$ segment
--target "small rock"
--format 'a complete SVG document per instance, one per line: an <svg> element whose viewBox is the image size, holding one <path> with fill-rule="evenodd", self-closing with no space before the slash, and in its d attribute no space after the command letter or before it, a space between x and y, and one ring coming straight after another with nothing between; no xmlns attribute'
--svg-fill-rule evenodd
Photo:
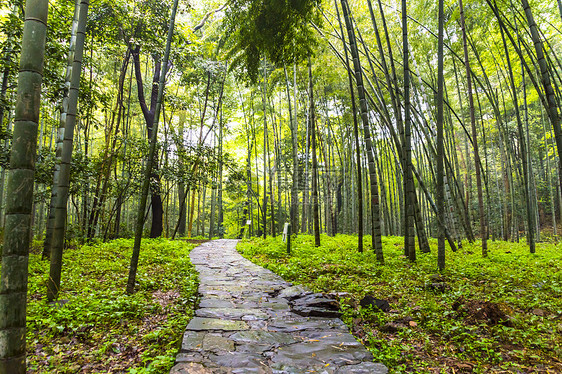
<svg viewBox="0 0 562 374"><path fill-rule="evenodd" d="M402 323L392 322L388 322L380 328L381 331L389 333L395 333L406 328L407 327L406 325Z"/></svg>
<svg viewBox="0 0 562 374"><path fill-rule="evenodd" d="M316 317L339 318L341 315L337 301L332 298L329 298L320 293L311 294L301 297L295 298L291 303L292 312L305 317Z"/></svg>
<svg viewBox="0 0 562 374"><path fill-rule="evenodd" d="M390 309L390 305L388 301L384 299L377 299L370 295L366 295L360 302L361 307L366 308L370 306L375 310L379 310L384 312L388 312Z"/></svg>
<svg viewBox="0 0 562 374"><path fill-rule="evenodd" d="M536 308L532 310L532 314L536 315L537 316L543 317L547 314L546 313L544 310Z"/></svg>
<svg viewBox="0 0 562 374"><path fill-rule="evenodd" d="M325 294L327 295L325 296L332 298L339 300L339 299L346 298L350 298L351 296L351 294L347 292L330 292Z"/></svg>
<svg viewBox="0 0 562 374"><path fill-rule="evenodd" d="M303 286L299 285L296 286L294 286L283 289L278 295L278 297L283 298L290 300L306 295L313 293L307 288Z"/></svg>

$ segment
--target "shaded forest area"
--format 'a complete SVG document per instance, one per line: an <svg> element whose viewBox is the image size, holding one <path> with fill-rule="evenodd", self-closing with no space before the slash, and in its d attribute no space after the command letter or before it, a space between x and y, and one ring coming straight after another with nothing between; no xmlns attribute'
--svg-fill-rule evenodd
<svg viewBox="0 0 562 374"><path fill-rule="evenodd" d="M134 238L125 290L130 296L139 290L138 270L142 238L277 237L290 228L292 238L313 234L315 247L321 248L326 236L352 235L357 252L373 251L377 263L382 265L397 253L385 247L385 236L400 236L403 260L415 263L428 252L436 252L435 271L447 271L452 253L476 245L483 258L489 257L489 241L519 242L536 254L539 243L558 243L562 217L561 43L562 3L524 0L448 1L304 1L244 0L191 2L142 0L87 1L8 0L0 3L0 224L2 236L2 267L0 287L0 347L11 347L0 350L0 373L25 373L25 334L29 251L50 263L45 279L46 300L55 302L64 288L64 250L120 238ZM561 281L559 268L551 275Z"/></svg>

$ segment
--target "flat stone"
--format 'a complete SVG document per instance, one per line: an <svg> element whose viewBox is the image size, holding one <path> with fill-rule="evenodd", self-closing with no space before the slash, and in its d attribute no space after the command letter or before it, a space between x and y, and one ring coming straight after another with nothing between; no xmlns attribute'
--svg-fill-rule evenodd
<svg viewBox="0 0 562 374"><path fill-rule="evenodd" d="M204 291L199 291L199 292L202 296L220 298L228 299L232 297L231 293L225 290L202 290Z"/></svg>
<svg viewBox="0 0 562 374"><path fill-rule="evenodd" d="M216 318L223 319L241 319L245 316L251 315L255 317L255 319L267 319L268 315L264 312L258 309L232 308L204 308L196 310L196 315L200 317Z"/></svg>
<svg viewBox="0 0 562 374"><path fill-rule="evenodd" d="M211 330L222 330L226 331L247 330L249 327L245 322L241 321L234 321L211 318L194 317L189 323L186 329L194 331Z"/></svg>
<svg viewBox="0 0 562 374"><path fill-rule="evenodd" d="M337 368L329 366L325 366L325 364L318 364L313 366L305 367L300 367L289 364L283 363L278 362L271 365L274 374L307 374L311 373L320 374L333 374Z"/></svg>
<svg viewBox="0 0 562 374"><path fill-rule="evenodd" d="M268 367L267 363L264 357L258 354L244 353L238 352L235 352L222 355L210 355L210 360L218 365L223 367L234 368L261 369L264 369Z"/></svg>
<svg viewBox="0 0 562 374"><path fill-rule="evenodd" d="M260 330L249 330L237 332L230 336L230 339L238 343L249 343L264 344L268 345L277 346L292 344L302 340L303 339L298 339L294 336L292 334L279 332L272 332Z"/></svg>
<svg viewBox="0 0 562 374"><path fill-rule="evenodd" d="M238 344L237 342L236 347L236 352L245 353L254 353L261 354L274 348L273 345L262 344L254 343L246 343Z"/></svg>
<svg viewBox="0 0 562 374"><path fill-rule="evenodd" d="M171 369L170 374L227 374L226 370L221 372L215 369L217 368L208 368L199 363L189 362L191 363L178 363Z"/></svg>
<svg viewBox="0 0 562 374"><path fill-rule="evenodd" d="M336 310L330 310L318 307L294 307L290 310L302 316L318 317L337 318L341 317L342 313Z"/></svg>
<svg viewBox="0 0 562 374"><path fill-rule="evenodd" d="M195 352L180 352L176 357L176 363L187 363L191 362L200 363L204 361L204 358L201 353Z"/></svg>
<svg viewBox="0 0 562 374"><path fill-rule="evenodd" d="M207 332L187 331L185 332L183 337L181 349L183 351L190 351L199 350L202 348L203 340Z"/></svg>
<svg viewBox="0 0 562 374"><path fill-rule="evenodd" d="M214 334L206 334L203 340L202 348L206 351L214 351L212 352L223 351L230 352L234 351L234 342L231 340L224 337L220 335Z"/></svg>
<svg viewBox="0 0 562 374"><path fill-rule="evenodd" d="M260 307L274 310L289 310L289 306L288 303L284 302L276 302L269 300L271 301L261 303L260 306Z"/></svg>
<svg viewBox="0 0 562 374"><path fill-rule="evenodd" d="M357 365L353 365L343 366L334 373L338 374L387 374L388 370L385 366L379 363L369 362L363 362Z"/></svg>
<svg viewBox="0 0 562 374"><path fill-rule="evenodd" d="M363 345L359 342L350 334L344 331L330 330L321 330L319 331L304 331L300 334L305 341L319 341L327 345L335 345L339 347L347 347L345 348L359 347L363 348Z"/></svg>
<svg viewBox="0 0 562 374"><path fill-rule="evenodd" d="M298 320L292 320L281 317L282 318L275 318L268 326L268 331L289 332L293 332L307 330L320 330L328 328L336 328L345 331L347 331L345 324L338 319L331 319L311 318L301 317L304 319Z"/></svg>
<svg viewBox="0 0 562 374"><path fill-rule="evenodd" d="M322 341L318 340L312 340L281 347L278 349L272 358L272 362L295 366L300 368L317 366L321 364L347 365L352 364L358 364L362 361L372 361L372 355L363 347L350 347L334 345L329 345Z"/></svg>
<svg viewBox="0 0 562 374"><path fill-rule="evenodd" d="M232 305L234 305L232 301L227 299L211 298L204 298L200 300L199 304L199 308L229 308L234 306Z"/></svg>
<svg viewBox="0 0 562 374"><path fill-rule="evenodd" d="M266 321L264 320L258 320L254 321L247 321L248 324L252 330L267 330L268 325Z"/></svg>

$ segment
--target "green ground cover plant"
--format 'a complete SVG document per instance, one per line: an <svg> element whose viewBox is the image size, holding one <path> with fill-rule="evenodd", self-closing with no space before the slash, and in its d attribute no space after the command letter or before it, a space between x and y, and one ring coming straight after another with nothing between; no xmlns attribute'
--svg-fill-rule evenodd
<svg viewBox="0 0 562 374"><path fill-rule="evenodd" d="M343 318L357 338L369 348L377 360L387 365L391 372L442 373L460 373L464 372L489 373L533 372L562 373L562 244L537 243L537 254L530 254L526 244L493 241L489 242L489 258L482 258L480 244L464 242L462 247L457 253L447 252L447 267L443 273L437 273L436 241L431 241L431 254L419 254L417 262L412 264L403 255L403 237L383 237L385 265L377 264L373 251L369 250L362 254L357 252L356 237L347 235L323 236L321 246L315 249L313 236L299 235L293 242L291 255L287 255L286 248L280 237L263 239L253 238L240 243L237 248L245 257L275 272L293 283L305 285L318 292L336 291L349 293L340 299ZM386 313L374 307L362 308L359 301L366 295L390 301L390 309ZM370 242L370 237L365 237L365 248Z"/></svg>
<svg viewBox="0 0 562 374"><path fill-rule="evenodd" d="M186 324L192 316L197 292L197 275L189 259L189 252L196 244L162 239L147 239L142 242L136 292L132 295L124 294L133 241L128 239L119 239L107 243L82 246L65 251L60 298L57 304L47 304L45 294L49 265L48 261L42 261L39 254L30 254L27 328L27 343L28 347L27 366L30 373L168 373L174 362Z"/></svg>

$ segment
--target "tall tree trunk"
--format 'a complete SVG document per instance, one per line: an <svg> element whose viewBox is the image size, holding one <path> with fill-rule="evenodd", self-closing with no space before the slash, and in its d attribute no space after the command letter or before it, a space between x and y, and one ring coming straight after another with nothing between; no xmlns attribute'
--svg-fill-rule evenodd
<svg viewBox="0 0 562 374"><path fill-rule="evenodd" d="M290 120L291 140L292 147L293 169L292 173L291 196L290 221L292 228L292 232L297 233L298 231L298 173L299 175L298 166L298 132L297 109L296 95L295 93L294 112L291 103L291 95L289 87L289 80L286 68L284 65L284 69L286 84L288 108ZM296 66L294 66L294 74L296 78ZM296 94L296 86L295 84L294 89Z"/></svg>
<svg viewBox="0 0 562 374"><path fill-rule="evenodd" d="M267 235L267 205L268 201L267 188L267 145L268 141L267 130L267 112L266 108L267 82L267 63L265 59L264 60L262 94L263 123L264 124L263 131L263 202L262 209L263 219L262 233L264 240Z"/></svg>
<svg viewBox="0 0 562 374"><path fill-rule="evenodd" d="M309 124L311 136L312 160L312 189L313 211L313 225L315 245L316 247L320 247L320 231L319 214L318 191L318 168L316 144L316 124L314 100L314 92L311 59L309 55L308 63L309 85L310 109L309 120Z"/></svg>
<svg viewBox="0 0 562 374"><path fill-rule="evenodd" d="M126 292L131 295L134 291L137 270L140 252L140 248L144 223L144 217L152 173L153 164L156 154L156 145L158 128L160 112L170 51L174 28L175 18L178 4L178 0L174 0L170 18L170 23L167 38L162 70L158 84L158 91L154 115L149 153L146 165L142 188L141 197L138 208L133 251L130 266Z"/></svg>
<svg viewBox="0 0 562 374"><path fill-rule="evenodd" d="M540 69L541 77L542 82L548 105L546 109L553 129L555 134L555 138L559 159L562 159L562 130L560 122L560 117L558 111L558 106L551 80L547 62L544 55L543 46L531 9L527 0L521 0L530 30L536 54L536 58ZM562 175L562 162L558 162L559 171L559 175Z"/></svg>
<svg viewBox="0 0 562 374"><path fill-rule="evenodd" d="M527 242L530 248L530 253L535 253L535 243L534 232L535 228L534 211L532 207L529 183L530 178L529 171L529 164L527 148L527 143L523 128L523 124L521 118L517 96L517 91L515 85L511 63L503 29L500 29L504 48L506 55L507 66L509 78L510 86L512 93L513 100L518 131L519 140L521 151L521 155L523 166L523 173L525 193L525 198L527 218L528 233Z"/></svg>
<svg viewBox="0 0 562 374"><path fill-rule="evenodd" d="M358 187L357 192L357 196L358 214L354 216L357 217L358 232L358 251L363 253L363 206L362 175L361 161L357 112L355 98L355 92L353 88L353 80L349 60L342 23L340 18L339 11L337 4L337 0L334 0L339 23L342 41L344 47L345 62L347 73L350 93L351 109L353 117L353 128L355 151L355 155L357 166L357 183Z"/></svg>
<svg viewBox="0 0 562 374"><path fill-rule="evenodd" d="M484 211L483 194L480 167L481 163L479 153L475 114L474 102L472 92L472 82L471 71L468 53L466 29L463 5L462 0L459 0L460 14L460 18L463 40L463 46L465 66L467 78L467 91L469 102L469 108L472 132L472 139L474 151L475 169L478 198L478 203L480 223L480 232L482 239L482 254L485 258L487 255L488 228L486 217Z"/></svg>
<svg viewBox="0 0 562 374"><path fill-rule="evenodd" d="M362 120L367 155L370 184L371 206L372 228L372 245L378 261L383 263L384 259L382 249L382 241L380 229L379 197L372 143L368 114L367 104L359 55L352 23L349 14L349 10L347 0L341 0L343 17L345 21L350 43L350 48L353 60Z"/></svg>
<svg viewBox="0 0 562 374"><path fill-rule="evenodd" d="M45 237L43 245L42 259L49 258L51 251L51 244L55 221L55 207L57 200L60 170L60 165L64 136L64 132L68 110L68 98L74 54L76 43L76 34L78 26L78 21L80 5L80 0L76 0L73 20L71 30L71 35L67 60L67 65L65 73L65 92L63 98L56 143L56 160L50 199Z"/></svg>
<svg viewBox="0 0 562 374"><path fill-rule="evenodd" d="M6 100L6 96L10 75L14 73L12 65L13 51L12 44L15 37L15 30L12 32L8 32L6 43L7 45L4 51L3 62L5 67L2 76L2 81L0 89L0 129L4 130L4 114L9 106ZM0 174L0 227L4 227L4 211L3 207L4 203L4 188L5 184L6 168L2 167ZM11 130L11 120L10 110L8 110L8 122L6 128L9 134ZM14 5L12 11L13 15L17 15L18 11L18 6ZM9 147L9 139L4 139L4 146L7 150Z"/></svg>
<svg viewBox="0 0 562 374"><path fill-rule="evenodd" d="M135 74L137 82L137 90L139 103L146 123L148 141L152 141L154 129L154 123L158 121L156 117L156 111L158 91L158 82L161 75L161 71L167 70L167 66L163 66L156 56L155 61L153 83L150 98L150 107L146 102L140 65L140 47L136 45L131 51L135 67ZM151 201L152 221L150 233L150 237L153 238L161 236L163 229L163 205L160 190L160 177L154 171L149 178L154 182L150 183L151 193ZM158 160L154 158L152 167L156 170L158 169Z"/></svg>
<svg viewBox="0 0 562 374"><path fill-rule="evenodd" d="M218 210L217 225L219 233L219 237L222 238L224 237L224 231L223 223L224 219L223 200L223 143L223 123L222 100L220 106L219 129L219 159L218 182L218 200L217 202L218 206Z"/></svg>
<svg viewBox="0 0 562 374"><path fill-rule="evenodd" d="M26 305L28 270L28 253L30 245L31 218L37 138L46 31L47 25L48 1L42 0L27 0L26 6L18 82L16 110L9 169L9 182L7 188L6 222L5 226L0 281L0 374L26 374L26 353L25 349L26 339Z"/></svg>
<svg viewBox="0 0 562 374"><path fill-rule="evenodd" d="M405 219L404 224L404 247L405 253L411 262L416 262L415 243L414 220L414 204L416 198L412 170L411 128L410 87L410 78L407 29L407 11L406 0L402 0L402 23L403 45L404 86L404 130L403 149L404 191L405 195L404 202Z"/></svg>
<svg viewBox="0 0 562 374"><path fill-rule="evenodd" d="M445 267L445 235L444 231L445 217L444 190L444 161L443 114L444 83L443 64L444 56L443 49L444 43L443 39L444 33L444 9L443 0L439 0L438 31L438 69L436 105L437 109L436 123L437 127L437 134L436 138L437 150L437 179L436 183L437 187L436 191L437 209L438 220L444 225L438 227L438 268L442 271Z"/></svg>
<svg viewBox="0 0 562 374"><path fill-rule="evenodd" d="M50 260L50 274L47 285L47 298L50 302L57 298L60 286L61 273L62 267L62 258L65 235L65 228L67 217L67 207L70 179L70 171L72 156L74 132L76 121L82 60L89 4L88 0L80 0L80 10L78 26L76 38L76 47L74 53L68 101L68 111L66 117L66 122L64 132L64 138L61 159L58 191L57 200L55 206L55 219L53 233L53 239Z"/></svg>

